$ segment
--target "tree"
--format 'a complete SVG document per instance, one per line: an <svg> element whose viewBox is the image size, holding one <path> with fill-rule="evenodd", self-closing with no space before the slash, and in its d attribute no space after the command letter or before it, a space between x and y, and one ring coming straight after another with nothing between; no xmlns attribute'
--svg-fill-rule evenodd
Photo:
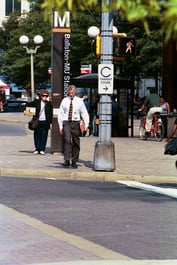
<svg viewBox="0 0 177 265"><path fill-rule="evenodd" d="M129 34L131 36L135 36L136 42L136 55L125 60L121 62L121 65L123 69L123 74L126 76L130 77L136 81L137 86L141 84L141 79L144 78L150 77L154 79L156 83L156 87L158 87L158 79L160 75L161 77L162 63L162 51L163 45L162 30L160 29L152 30L150 35L148 37L141 28L136 28L130 29Z"/></svg>
<svg viewBox="0 0 177 265"><path fill-rule="evenodd" d="M34 36L39 34L43 36L44 40L36 55L34 57L34 67L35 69L34 74L35 84L40 83L46 81L48 78L48 68L51 63L51 50L50 41L51 37L50 32L50 24L43 21L43 14L36 12L32 12L23 17L18 14L12 14L7 21L3 23L4 33L6 40L7 45L4 48L5 52L3 57L5 64L4 62L3 68L8 77L14 82L27 88L30 88L30 82L31 78L30 69L30 59L29 55L24 48L20 46L19 39L20 35L27 35L30 40L28 47L34 49L35 45L34 46L33 40Z"/></svg>
<svg viewBox="0 0 177 265"><path fill-rule="evenodd" d="M94 25L99 27L100 25L100 21L98 12L90 12L86 10L85 11L77 12L77 20L73 19L73 16L71 19L71 51L71 70L72 74L77 75L81 74L80 73L80 66L83 64L92 64L92 68L96 73L99 60L96 58L95 53L95 44L94 40L89 38L87 35L87 30L89 27Z"/></svg>
<svg viewBox="0 0 177 265"><path fill-rule="evenodd" d="M11 31L12 31L19 27L18 26L19 22L18 21L18 13L13 13L9 18L8 23L3 23L3 28L0 28L0 36L1 34L0 43L0 47L1 51L0 56L0 62L1 74L5 74L5 66L4 55L6 51L7 51L9 47L9 43Z"/></svg>
<svg viewBox="0 0 177 265"><path fill-rule="evenodd" d="M127 19L131 23L139 21L143 23L146 33L150 33L148 19L154 17L155 17L161 22L161 26L164 33L165 33L166 41L172 38L177 39L176 15L177 13L177 0L167 0L169 1L163 0L131 0L127 1L123 0L112 0L108 5L106 0L102 0L102 10L105 11L118 10L120 17ZM83 1L79 0L64 0L60 1L56 0L44 0L41 6L44 10L45 18L47 19L51 17L51 10L57 10L61 15L64 11L68 10L75 14L77 10L94 9L98 8L101 4L101 0L87 0Z"/></svg>
<svg viewBox="0 0 177 265"><path fill-rule="evenodd" d="M49 23L44 23L43 21L42 12L34 11L24 18L20 18L19 14L12 14L4 24L3 31L4 40L0 48L4 48L5 51L2 62L5 63L3 67L12 81L25 87L30 88L30 60L29 56L19 44L19 37L24 34L28 35L30 39L33 39L34 35L39 34L44 37L44 42L38 52L34 57L35 67L35 83L43 83L48 80L48 68L50 64L51 49L50 45L51 37L51 29ZM119 65L126 76L130 77L130 73L136 80L140 80L144 76L149 75L155 77L155 70L161 68L161 52L162 40L160 34L158 36L157 30L149 36L145 34L143 29L140 25L136 26L119 20L113 22L118 28L120 32L125 32L129 35L134 35L137 42L136 56L125 60L124 62L115 61L114 63ZM71 16L71 71L72 75L80 75L80 66L83 64L92 64L93 72L97 72L97 67L100 61L95 54L95 41L87 36L87 31L89 27L94 25L100 27L101 13L97 11L84 10L76 13L77 21ZM35 48L34 47L31 42L29 47ZM154 52L151 51L153 47Z"/></svg>
<svg viewBox="0 0 177 265"><path fill-rule="evenodd" d="M29 6L30 12L36 12L34 11L41 12L41 5L43 2L43 0L28 0L30 4Z"/></svg>

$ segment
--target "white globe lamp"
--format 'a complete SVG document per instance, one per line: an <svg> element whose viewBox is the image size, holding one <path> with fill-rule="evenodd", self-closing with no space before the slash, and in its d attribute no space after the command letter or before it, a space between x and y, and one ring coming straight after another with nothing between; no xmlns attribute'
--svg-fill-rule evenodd
<svg viewBox="0 0 177 265"><path fill-rule="evenodd" d="M28 44L29 40L28 36L24 35L22 35L19 39L20 44L24 45Z"/></svg>
<svg viewBox="0 0 177 265"><path fill-rule="evenodd" d="M96 36L100 34L100 32L99 28L95 26L91 26L90 28L89 26L87 33L90 38L96 38Z"/></svg>
<svg viewBox="0 0 177 265"><path fill-rule="evenodd" d="M114 26L113 27L113 34L117 34L118 33L118 29Z"/></svg>
<svg viewBox="0 0 177 265"><path fill-rule="evenodd" d="M43 37L40 35L36 35L33 40L36 45L38 45L42 43L43 41Z"/></svg>

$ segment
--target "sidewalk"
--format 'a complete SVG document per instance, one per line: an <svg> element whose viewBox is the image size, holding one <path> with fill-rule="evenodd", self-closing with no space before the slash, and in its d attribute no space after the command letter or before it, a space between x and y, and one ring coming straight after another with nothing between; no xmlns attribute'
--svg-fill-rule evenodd
<svg viewBox="0 0 177 265"><path fill-rule="evenodd" d="M79 165L78 169L68 169L62 168L63 158L62 154L51 154L50 149L50 135L48 140L46 154L45 156L37 155L33 155L33 133L27 129L27 123L30 117L26 117L21 113L0 113L0 122L5 122L14 124L14 126L25 124L24 135L20 136L1 136L0 169L0 176L36 177L53 178L61 178L78 179L106 181L127 180L135 180L147 182L173 182L177 183L177 172L174 163L177 158L163 155L163 142L158 143L152 140L143 141L138 138L138 131L139 121L135 121L135 137L123 138L112 138L115 148L116 170L113 172L97 172L93 171L93 160L95 143L99 139L96 137L81 137L81 149ZM49 225L45 224L38 220L18 212L10 208L0 204L0 265L25 265L29 264L38 265L119 265L143 265L160 264L166 265L177 264L177 261L171 260L161 261L137 260L133 260L119 253L110 250L79 237L65 232Z"/></svg>
<svg viewBox="0 0 177 265"><path fill-rule="evenodd" d="M93 171L94 148L97 141L99 140L98 137L81 137L81 148L79 164L77 169L68 168L68 169L62 167L63 160L63 156L61 153L55 154L51 154L50 147L50 143L51 139L49 134L45 156L37 155L33 155L34 146L33 141L33 132L28 130L27 125L29 118L23 115L23 113L0 113L0 122L10 122L17 126L17 124L25 124L24 136L1 136L0 169L0 174L3 175L39 177L70 178L80 179L78 178L112 181L119 179L126 179L150 182L177 182L177 171L175 167L176 156L172 156L164 155L163 141L161 142L157 142L152 139L150 139L143 141L139 139L138 134L139 120L135 120L134 133L134 137L124 137L112 138L115 148L115 154L116 170L113 172L107 172Z"/></svg>

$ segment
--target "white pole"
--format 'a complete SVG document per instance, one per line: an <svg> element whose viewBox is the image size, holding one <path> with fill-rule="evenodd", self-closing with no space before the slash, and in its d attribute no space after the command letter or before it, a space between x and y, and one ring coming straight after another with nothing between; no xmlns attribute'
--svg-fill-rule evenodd
<svg viewBox="0 0 177 265"><path fill-rule="evenodd" d="M33 52L31 49L30 53L31 61L31 99L33 102L34 98L34 61Z"/></svg>

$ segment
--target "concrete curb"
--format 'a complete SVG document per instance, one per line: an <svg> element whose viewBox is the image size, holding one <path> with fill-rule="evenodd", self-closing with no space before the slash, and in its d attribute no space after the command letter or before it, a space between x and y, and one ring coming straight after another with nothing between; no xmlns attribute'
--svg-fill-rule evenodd
<svg viewBox="0 0 177 265"><path fill-rule="evenodd" d="M119 174L112 172L80 172L67 171L67 170L63 171L37 170L13 169L8 169L0 168L0 176L19 177L43 178L60 179L79 180L94 181L109 182L113 182L118 180L135 181L149 183L177 183L177 179L176 177L156 176L138 176Z"/></svg>

